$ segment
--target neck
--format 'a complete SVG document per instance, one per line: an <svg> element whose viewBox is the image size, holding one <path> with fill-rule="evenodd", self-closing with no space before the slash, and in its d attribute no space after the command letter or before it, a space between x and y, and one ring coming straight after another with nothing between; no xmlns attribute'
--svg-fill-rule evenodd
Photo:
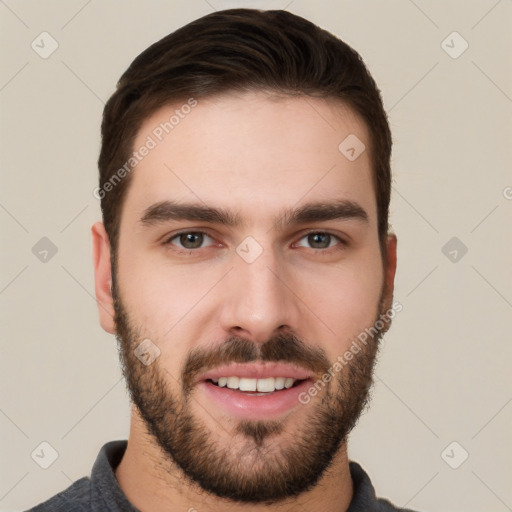
<svg viewBox="0 0 512 512"><path fill-rule="evenodd" d="M122 460L114 472L123 492L131 503L141 511L163 512L170 510L197 510L201 512L212 512L220 510L227 512L282 512L299 509L308 512L344 512L348 509L353 493L346 443L342 444L331 465L314 488L295 498L271 505L253 504L242 504L230 501L205 492L185 476L179 467L170 462L152 436L149 435L142 420L134 407L132 413L129 438L127 448Z"/></svg>

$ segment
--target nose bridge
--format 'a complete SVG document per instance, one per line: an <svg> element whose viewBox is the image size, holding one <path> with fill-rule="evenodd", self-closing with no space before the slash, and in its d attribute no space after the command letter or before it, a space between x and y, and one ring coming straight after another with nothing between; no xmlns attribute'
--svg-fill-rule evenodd
<svg viewBox="0 0 512 512"><path fill-rule="evenodd" d="M234 257L234 268L229 274L229 278L227 284L228 288L222 316L223 328L258 342L265 342L280 326L288 326L293 327L297 317L297 306L294 301L292 294L285 284L286 280L283 263L270 245L264 247L251 237L247 237L237 248Z"/></svg>

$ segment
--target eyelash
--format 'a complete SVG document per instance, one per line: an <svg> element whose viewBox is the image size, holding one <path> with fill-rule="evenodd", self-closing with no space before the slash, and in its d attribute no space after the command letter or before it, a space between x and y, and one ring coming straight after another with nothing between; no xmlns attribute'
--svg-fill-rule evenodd
<svg viewBox="0 0 512 512"><path fill-rule="evenodd" d="M337 235L328 231L311 230L311 231L304 233L299 240L305 238L311 234L319 234L328 235L338 240L340 243L334 246L320 249L309 248L318 253L328 254L333 251L342 250L348 245L346 241L341 238ZM200 230L186 230L174 234L170 237L166 239L163 245L168 246L173 245L176 251L180 253L184 253L191 254L205 248L201 247L193 249L182 249L172 244L173 240L185 234L200 234L205 235L213 240L215 239L207 232Z"/></svg>

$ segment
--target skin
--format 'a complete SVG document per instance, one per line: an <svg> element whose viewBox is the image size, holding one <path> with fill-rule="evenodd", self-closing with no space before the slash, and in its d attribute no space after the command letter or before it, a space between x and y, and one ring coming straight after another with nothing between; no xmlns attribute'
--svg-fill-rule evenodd
<svg viewBox="0 0 512 512"><path fill-rule="evenodd" d="M390 233L386 241L387 264L384 268L378 239L376 203L369 152L370 142L365 123L347 107L334 100L298 97L274 97L259 91L204 99L135 167L122 211L118 251L118 288L131 319L160 348L159 367L166 369L167 386L178 394L180 372L191 349L217 346L233 334L262 345L283 325L323 352L332 363L349 348L352 339L375 321L383 288L383 311L391 308L396 267L396 236ZM345 441L341 445L331 465L314 488L292 499L271 505L232 503L202 491L172 465L148 431L136 407L133 405L128 448L115 474L127 498L142 511L187 510L194 506L198 511L346 511L353 493ZM240 214L246 226L236 227L193 221L171 221L147 227L139 221L148 206L169 199L217 206ZM355 219L339 219L275 229L273 220L286 208L296 208L310 201L333 201L341 198L356 202L368 213L368 223ZM111 286L110 243L101 222L92 227L96 293L101 325L109 333L116 334ZM223 437L222 432L234 432L235 422L195 389L190 411L209 428L214 439L235 451L246 442L241 436ZM284 418L278 442L269 445L271 451L293 442L294 434L309 417L325 389L310 404L297 406ZM143 123L133 146L140 147L156 126L168 119L179 105L164 106ZM172 244L164 244L173 234L184 230L209 232L200 249L185 251L176 237ZM355 134L368 148L354 161L349 161L338 149L338 145L350 134ZM243 260L234 249L249 235L259 242L263 252L252 264ZM333 237L329 249L314 248L306 235L310 231L331 233L348 242L344 247ZM240 470L251 471L250 464Z"/></svg>

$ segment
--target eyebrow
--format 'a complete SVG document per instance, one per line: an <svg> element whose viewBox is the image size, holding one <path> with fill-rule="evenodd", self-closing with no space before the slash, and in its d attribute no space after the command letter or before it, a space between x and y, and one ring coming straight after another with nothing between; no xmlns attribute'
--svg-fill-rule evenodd
<svg viewBox="0 0 512 512"><path fill-rule="evenodd" d="M168 199L154 204L145 209L140 220L143 226L148 227L174 220L199 221L208 223L225 225L231 227L245 227L246 225L239 213L229 211L223 208L219 208L202 204L188 203L179 203ZM311 202L296 208L286 208L272 220L274 228L279 229L289 226L313 222L319 222L333 220L355 220L369 223L368 213L356 202L349 200L339 200L331 202Z"/></svg>

